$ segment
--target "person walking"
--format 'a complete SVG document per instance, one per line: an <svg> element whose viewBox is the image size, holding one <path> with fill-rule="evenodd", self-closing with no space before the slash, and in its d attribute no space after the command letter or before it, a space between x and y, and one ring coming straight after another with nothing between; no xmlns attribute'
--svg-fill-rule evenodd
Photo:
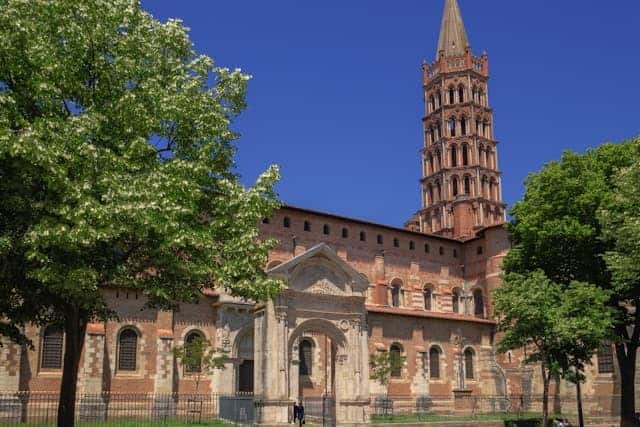
<svg viewBox="0 0 640 427"><path fill-rule="evenodd" d="M294 425L298 420L299 426L301 426L306 423L305 418L304 407L301 401L300 400L299 404L294 404L294 419L293 417Z"/></svg>

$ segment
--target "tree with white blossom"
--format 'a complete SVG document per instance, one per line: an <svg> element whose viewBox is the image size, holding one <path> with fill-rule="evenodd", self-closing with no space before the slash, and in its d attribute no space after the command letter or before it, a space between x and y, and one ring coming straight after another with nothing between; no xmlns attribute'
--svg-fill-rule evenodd
<svg viewBox="0 0 640 427"><path fill-rule="evenodd" d="M257 224L279 205L273 188L279 177L277 167L270 167L251 188L243 186L233 168L238 135L230 128L235 117L244 109L248 74L216 66L211 58L197 54L182 23L174 19L162 24L142 9L137 0L0 0L0 194L0 293L0 334L25 343L24 324L59 324L65 332L65 347L58 419L58 426L73 426L79 361L88 322L106 320L116 316L103 298L103 288L128 288L144 293L150 307L172 309L179 303L197 300L204 288L220 288L245 299L264 300L276 295L282 283L267 277L263 270L272 241L259 241Z"/></svg>

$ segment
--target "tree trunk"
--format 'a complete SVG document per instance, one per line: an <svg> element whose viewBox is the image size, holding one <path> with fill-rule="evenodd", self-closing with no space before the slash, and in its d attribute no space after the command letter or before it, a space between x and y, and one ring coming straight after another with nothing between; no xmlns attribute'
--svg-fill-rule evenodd
<svg viewBox="0 0 640 427"><path fill-rule="evenodd" d="M579 427L584 427L583 409L582 405L581 388L581 382L578 377L576 384L577 401L578 417Z"/></svg>
<svg viewBox="0 0 640 427"><path fill-rule="evenodd" d="M621 397L621 427L635 427L635 371L637 346L630 343L618 343L616 346L616 357L618 362L620 373Z"/></svg>
<svg viewBox="0 0 640 427"><path fill-rule="evenodd" d="M549 394L550 372L548 376L547 373L546 364L542 361L541 366L543 385L543 393L542 410L543 424L542 422L543 427L548 427L548 402Z"/></svg>
<svg viewBox="0 0 640 427"><path fill-rule="evenodd" d="M64 323L65 345L63 369L57 417L57 427L74 427L77 380L81 353L84 343L87 321L77 307L69 307L67 311Z"/></svg>

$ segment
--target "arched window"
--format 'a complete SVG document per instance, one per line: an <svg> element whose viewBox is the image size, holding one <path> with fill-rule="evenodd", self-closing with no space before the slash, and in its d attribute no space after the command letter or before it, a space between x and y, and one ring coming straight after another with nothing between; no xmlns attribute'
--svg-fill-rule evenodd
<svg viewBox="0 0 640 427"><path fill-rule="evenodd" d="M363 231L361 231L360 234L360 241L365 242L366 240L366 233Z"/></svg>
<svg viewBox="0 0 640 427"><path fill-rule="evenodd" d="M489 192L488 197L489 199L493 199L494 187L494 182L495 181L491 180L489 182Z"/></svg>
<svg viewBox="0 0 640 427"><path fill-rule="evenodd" d="M482 290L478 289L477 289L473 291L474 307L474 313L476 317L484 317L484 300Z"/></svg>
<svg viewBox="0 0 640 427"><path fill-rule="evenodd" d="M456 136L456 120L455 118L451 118L448 123L449 125L449 130L451 138Z"/></svg>
<svg viewBox="0 0 640 427"><path fill-rule="evenodd" d="M432 127L429 132L430 132L431 143L435 143L436 141L436 132L434 128Z"/></svg>
<svg viewBox="0 0 640 427"><path fill-rule="evenodd" d="M402 283L398 281L394 281L391 286L391 305L394 307L400 307L401 305L402 289Z"/></svg>
<svg viewBox="0 0 640 427"><path fill-rule="evenodd" d="M478 101L478 90L476 86L474 86L472 90L473 101L477 103Z"/></svg>
<svg viewBox="0 0 640 427"><path fill-rule="evenodd" d="M429 204L433 204L435 202L434 199L434 195L433 188L431 184L429 184L428 187L428 202Z"/></svg>
<svg viewBox="0 0 640 427"><path fill-rule="evenodd" d="M462 118L461 121L461 135L466 135L467 133L467 120L466 118Z"/></svg>
<svg viewBox="0 0 640 427"><path fill-rule="evenodd" d="M469 149L467 144L463 144L462 147L462 162L463 166L467 166L469 163Z"/></svg>
<svg viewBox="0 0 640 427"><path fill-rule="evenodd" d="M452 167L456 167L457 165L457 147L456 145L452 145L450 148L451 165Z"/></svg>
<svg viewBox="0 0 640 427"><path fill-rule="evenodd" d="M185 373L196 373L201 372L202 364L201 358L204 347L204 339L202 334L198 331L190 331L185 338L185 350L187 363L184 364Z"/></svg>
<svg viewBox="0 0 640 427"><path fill-rule="evenodd" d="M431 110L430 110L431 112L435 111L436 107L435 106L435 99L433 95L432 94L429 98L429 105Z"/></svg>
<svg viewBox="0 0 640 427"><path fill-rule="evenodd" d="M434 162L433 155L429 153L428 158L429 173L434 173L435 171L434 166Z"/></svg>
<svg viewBox="0 0 640 427"><path fill-rule="evenodd" d="M458 89L458 94L459 102L462 103L464 102L464 88L461 84Z"/></svg>
<svg viewBox="0 0 640 427"><path fill-rule="evenodd" d="M437 94L436 101L437 99L437 107L439 108L442 104L442 95L439 91Z"/></svg>
<svg viewBox="0 0 640 427"><path fill-rule="evenodd" d="M325 224L323 227L323 234L328 235L330 234L330 229L329 225Z"/></svg>
<svg viewBox="0 0 640 427"><path fill-rule="evenodd" d="M428 311L432 311L432 290L428 286L423 289L423 295L424 309Z"/></svg>
<svg viewBox="0 0 640 427"><path fill-rule="evenodd" d="M465 176L464 179L464 192L467 196L468 195L471 193L471 180L469 176Z"/></svg>
<svg viewBox="0 0 640 427"><path fill-rule="evenodd" d="M454 176L451 178L452 192L453 196L457 196L459 191L458 186L458 180L456 176Z"/></svg>
<svg viewBox="0 0 640 427"><path fill-rule="evenodd" d="M440 359L441 353L438 347L430 347L429 354L429 364L430 378L435 379L440 378Z"/></svg>
<svg viewBox="0 0 640 427"><path fill-rule="evenodd" d="M118 370L123 371L135 371L137 366L137 342L138 336L136 331L128 327L120 332L118 343Z"/></svg>
<svg viewBox="0 0 640 427"><path fill-rule="evenodd" d="M289 217L285 217L283 220L283 226L286 228L290 228L291 224L290 219Z"/></svg>
<svg viewBox="0 0 640 427"><path fill-rule="evenodd" d="M474 377L474 365L473 367L474 352L471 348L467 348L464 353L464 357L465 377L467 379L473 379Z"/></svg>
<svg viewBox="0 0 640 427"><path fill-rule="evenodd" d="M597 353L598 369L598 373L614 373L614 363L612 346L610 342L604 342L598 349Z"/></svg>
<svg viewBox="0 0 640 427"><path fill-rule="evenodd" d="M53 325L45 327L42 338L41 361L41 368L46 369L62 369L63 343L63 332L61 328Z"/></svg>
<svg viewBox="0 0 640 427"><path fill-rule="evenodd" d="M309 340L305 339L301 341L299 348L299 375L309 376L312 375L313 355L313 344Z"/></svg>
<svg viewBox="0 0 640 427"><path fill-rule="evenodd" d="M311 231L311 226L309 222L310 221L304 221L304 231Z"/></svg>
<svg viewBox="0 0 640 427"><path fill-rule="evenodd" d="M455 102L455 90L452 86L449 90L449 104L454 104Z"/></svg>
<svg viewBox="0 0 640 427"><path fill-rule="evenodd" d="M490 139L489 129L489 125L486 121L484 124L483 122L483 136L488 139L489 137Z"/></svg>
<svg viewBox="0 0 640 427"><path fill-rule="evenodd" d="M437 166L438 170L440 169L442 164L442 160L440 150L437 150L436 152Z"/></svg>
<svg viewBox="0 0 640 427"><path fill-rule="evenodd" d="M460 311L460 294L458 290L455 288L452 292L452 297L451 295L452 301L452 309L453 313L459 313Z"/></svg>
<svg viewBox="0 0 640 427"><path fill-rule="evenodd" d="M342 238L348 238L348 230L347 228L343 228L342 231Z"/></svg>
<svg viewBox="0 0 640 427"><path fill-rule="evenodd" d="M392 344L390 348L390 358L392 362L392 367L390 375L393 378L400 378L402 375L402 347L398 344Z"/></svg>
<svg viewBox="0 0 640 427"><path fill-rule="evenodd" d="M442 186L440 182L437 182L437 190L438 200L439 202L442 198Z"/></svg>

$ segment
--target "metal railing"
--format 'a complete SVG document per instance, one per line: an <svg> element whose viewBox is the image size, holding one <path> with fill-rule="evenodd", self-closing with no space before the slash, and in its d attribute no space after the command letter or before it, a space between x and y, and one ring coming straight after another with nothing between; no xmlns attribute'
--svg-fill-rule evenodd
<svg viewBox="0 0 640 427"><path fill-rule="evenodd" d="M76 399L76 420L79 426L107 426L112 427L125 426L130 427L158 425L176 426L182 423L200 422L221 419L240 424L252 424L254 419L254 407L253 396L249 394L228 395L210 394L181 394L104 393L78 395ZM34 426L41 427L52 426L56 424L59 395L55 393L29 392L0 393L0 426Z"/></svg>
<svg viewBox="0 0 640 427"><path fill-rule="evenodd" d="M475 416L495 414L511 415L515 417L528 416L541 413L542 407L542 395L460 395L456 396L452 395L424 395L420 396L378 395L371 395L371 416L390 418L405 416L414 416L418 419L434 415L444 415ZM595 418L614 418L620 415L620 395L598 395L583 397L582 401L584 417ZM549 414L563 414L571 416L577 414L577 401L575 397L564 395L560 396L551 394L549 398Z"/></svg>

